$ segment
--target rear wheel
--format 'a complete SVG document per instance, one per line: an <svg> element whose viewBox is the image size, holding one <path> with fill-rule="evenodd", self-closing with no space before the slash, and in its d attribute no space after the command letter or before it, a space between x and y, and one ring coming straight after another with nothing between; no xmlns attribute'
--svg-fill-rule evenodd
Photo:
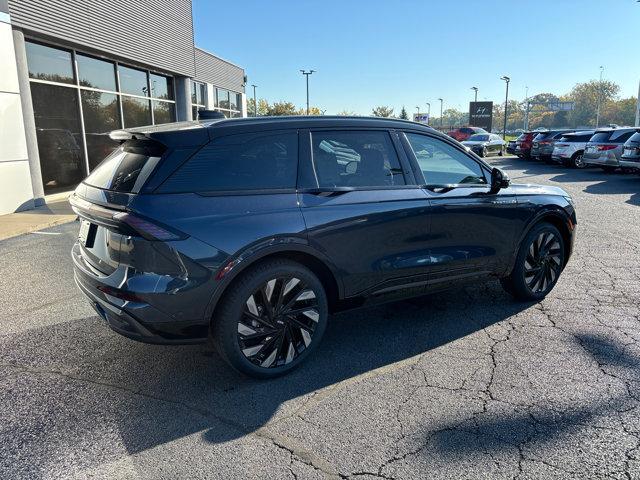
<svg viewBox="0 0 640 480"><path fill-rule="evenodd" d="M500 147L499 154L499 156L504 156L504 147Z"/></svg>
<svg viewBox="0 0 640 480"><path fill-rule="evenodd" d="M488 151L486 147L483 147L480 152L480 156L484 158L485 157L487 157L488 153Z"/></svg>
<svg viewBox="0 0 640 480"><path fill-rule="evenodd" d="M247 375L259 378L271 378L284 374L298 366L318 345L326 327L328 313L327 296L321 283L315 275L303 265L285 260L273 260L261 264L245 273L236 281L225 295L212 326L212 337L221 356L235 369Z"/></svg>
<svg viewBox="0 0 640 480"><path fill-rule="evenodd" d="M526 301L539 300L545 297L552 289L557 281L564 266L564 241L558 229L549 223L541 223L532 229L525 238L520 247L513 270L509 276L501 279L502 285L506 291L518 299Z"/></svg>
<svg viewBox="0 0 640 480"><path fill-rule="evenodd" d="M584 163L583 156L583 152L577 152L575 153L574 153L570 160L570 163L573 168L581 169L585 167L587 165Z"/></svg>

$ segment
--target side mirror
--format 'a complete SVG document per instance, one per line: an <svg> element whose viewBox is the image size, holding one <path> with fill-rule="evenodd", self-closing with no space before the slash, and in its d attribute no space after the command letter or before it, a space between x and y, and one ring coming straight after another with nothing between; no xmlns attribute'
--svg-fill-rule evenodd
<svg viewBox="0 0 640 480"><path fill-rule="evenodd" d="M491 188L489 193L496 194L501 188L507 188L510 184L510 180L508 176L501 170L497 168L493 168L491 174Z"/></svg>

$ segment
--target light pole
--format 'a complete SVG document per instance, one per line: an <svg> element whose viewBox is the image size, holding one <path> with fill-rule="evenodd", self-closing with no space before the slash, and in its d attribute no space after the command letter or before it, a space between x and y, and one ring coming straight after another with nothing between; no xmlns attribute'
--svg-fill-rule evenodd
<svg viewBox="0 0 640 480"><path fill-rule="evenodd" d="M310 70L308 71L304 70L300 70L300 71L306 78L306 115L309 115L309 76L315 72L315 70Z"/></svg>
<svg viewBox="0 0 640 480"><path fill-rule="evenodd" d="M442 130L443 124L443 116L442 118L443 112L443 100L442 98L438 98L441 104L440 111L440 125Z"/></svg>
<svg viewBox="0 0 640 480"><path fill-rule="evenodd" d="M475 94L475 97L474 102L477 102L478 89L479 88L475 86L470 88L472 89L470 90L474 90Z"/></svg>
<svg viewBox="0 0 640 480"><path fill-rule="evenodd" d="M505 108L504 115L503 137L503 141L506 137L506 127L507 123L508 105L508 91L510 79L511 78L507 76L503 76L499 78L506 82Z"/></svg>
<svg viewBox="0 0 640 480"><path fill-rule="evenodd" d="M258 116L257 111L258 105L257 107L256 92L257 85L253 84L252 83L253 90L254 108L254 117L256 117Z"/></svg>
<svg viewBox="0 0 640 480"><path fill-rule="evenodd" d="M523 129L527 131L528 119L529 108L528 93L528 86L525 86L525 112Z"/></svg>
<svg viewBox="0 0 640 480"><path fill-rule="evenodd" d="M418 106L415 107L418 115L419 116L420 111L420 107Z"/></svg>
<svg viewBox="0 0 640 480"><path fill-rule="evenodd" d="M428 106L427 115L430 116L430 106L431 106L429 102L426 102L427 108Z"/></svg>
<svg viewBox="0 0 640 480"><path fill-rule="evenodd" d="M602 78L604 67L600 65L600 76L598 88L597 108L596 117L596 128L600 127L599 126L600 108L602 92Z"/></svg>

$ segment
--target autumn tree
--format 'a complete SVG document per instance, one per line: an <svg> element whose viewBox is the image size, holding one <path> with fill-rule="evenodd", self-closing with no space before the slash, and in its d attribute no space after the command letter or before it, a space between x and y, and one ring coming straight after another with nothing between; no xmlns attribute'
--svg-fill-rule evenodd
<svg viewBox="0 0 640 480"><path fill-rule="evenodd" d="M406 110L404 106L403 105L399 116L400 119L408 120L409 118Z"/></svg>

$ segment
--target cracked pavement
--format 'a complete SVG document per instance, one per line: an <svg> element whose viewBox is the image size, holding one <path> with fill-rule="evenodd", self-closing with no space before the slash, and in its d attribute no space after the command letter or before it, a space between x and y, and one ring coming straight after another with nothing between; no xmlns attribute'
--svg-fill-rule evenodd
<svg viewBox="0 0 640 480"><path fill-rule="evenodd" d="M132 342L106 329L74 286L69 249L78 231L75 223L48 229L52 235L25 235L0 242L0 456L0 478L239 478L352 479L474 478L523 479L546 478L640 478L640 176L579 171L509 158L489 160L507 171L514 181L559 185L569 191L577 205L579 226L575 253L553 292L540 304L518 304L502 291L497 282L337 315L331 319L323 343L313 357L291 375L271 381L250 380L230 371L207 346L155 346Z"/></svg>

